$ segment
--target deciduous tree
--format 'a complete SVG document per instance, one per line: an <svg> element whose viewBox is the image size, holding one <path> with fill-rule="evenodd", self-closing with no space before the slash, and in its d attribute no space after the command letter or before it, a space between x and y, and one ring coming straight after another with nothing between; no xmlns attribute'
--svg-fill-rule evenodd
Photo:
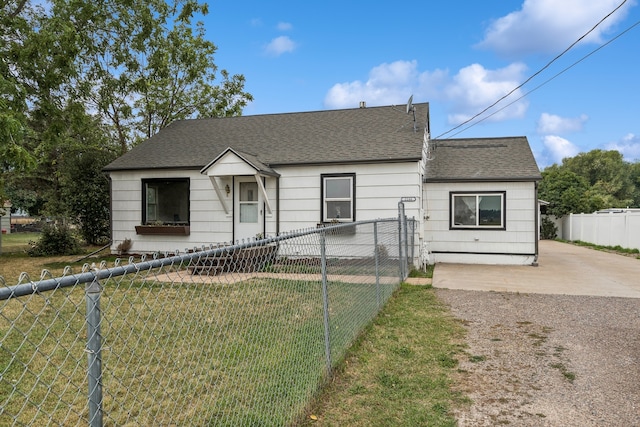
<svg viewBox="0 0 640 427"><path fill-rule="evenodd" d="M105 194L106 180L91 181L74 175L74 167L97 175L96 165L101 165L115 153L122 153L138 142L149 137L175 120L188 118L239 115L253 96L244 91L244 76L217 69L214 60L216 46L206 38L203 25L196 19L208 12L208 6L195 0L44 0L8 0L0 4L0 151L3 176L12 176L10 192L18 197L14 206L37 209L51 216L67 216L88 228L87 206L74 196L80 194ZM103 219L101 212L108 210L108 198L103 196L103 206L99 208L95 217ZM95 232L91 231L84 237L95 241ZM29 201L31 206L20 206L20 200Z"/></svg>

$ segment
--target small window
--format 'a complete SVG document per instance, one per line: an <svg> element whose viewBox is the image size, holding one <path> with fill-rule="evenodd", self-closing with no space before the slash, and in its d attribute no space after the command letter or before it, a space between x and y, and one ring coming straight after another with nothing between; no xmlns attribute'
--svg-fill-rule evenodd
<svg viewBox="0 0 640 427"><path fill-rule="evenodd" d="M189 178L180 178L178 179L150 179L142 181L143 190L142 223L146 225L151 224L184 225L189 225Z"/></svg>
<svg viewBox="0 0 640 427"><path fill-rule="evenodd" d="M355 221L355 174L340 174L338 175L321 175L322 197L321 213L322 217L322 222L351 222Z"/></svg>
<svg viewBox="0 0 640 427"><path fill-rule="evenodd" d="M505 192L498 193L479 193L475 194L465 193L451 193L451 228L476 228L505 229Z"/></svg>

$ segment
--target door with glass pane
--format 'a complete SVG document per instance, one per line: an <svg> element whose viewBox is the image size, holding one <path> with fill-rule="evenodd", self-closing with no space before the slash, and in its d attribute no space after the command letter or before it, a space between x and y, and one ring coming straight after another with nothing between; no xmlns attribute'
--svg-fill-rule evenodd
<svg viewBox="0 0 640 427"><path fill-rule="evenodd" d="M259 190L258 185L254 177L237 177L236 180L234 196L235 202L234 216L235 226L234 238L238 240L252 238L262 233L263 219L262 197Z"/></svg>

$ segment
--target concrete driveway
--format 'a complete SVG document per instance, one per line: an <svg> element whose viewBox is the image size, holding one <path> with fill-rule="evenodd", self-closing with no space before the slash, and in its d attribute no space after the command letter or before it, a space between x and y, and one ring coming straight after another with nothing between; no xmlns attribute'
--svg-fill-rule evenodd
<svg viewBox="0 0 640 427"><path fill-rule="evenodd" d="M539 246L539 267L454 264L438 264L435 270L432 283L434 287L452 289L574 295L607 296L640 298L640 259L608 253L574 245L547 240L542 240Z"/></svg>

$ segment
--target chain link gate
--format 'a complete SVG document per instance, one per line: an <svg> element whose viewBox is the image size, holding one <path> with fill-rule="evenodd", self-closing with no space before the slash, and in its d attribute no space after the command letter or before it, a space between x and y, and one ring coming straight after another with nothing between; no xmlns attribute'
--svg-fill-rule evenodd
<svg viewBox="0 0 640 427"><path fill-rule="evenodd" d="M309 403L365 326L369 324L406 275L407 266L412 262L414 221L407 221L404 213L396 219L357 222L304 231L242 244L195 249L189 253L160 256L107 266L85 266L79 275L67 270L63 276L33 282L23 275L18 285L8 287L0 279L0 425L287 425L298 421Z"/></svg>

